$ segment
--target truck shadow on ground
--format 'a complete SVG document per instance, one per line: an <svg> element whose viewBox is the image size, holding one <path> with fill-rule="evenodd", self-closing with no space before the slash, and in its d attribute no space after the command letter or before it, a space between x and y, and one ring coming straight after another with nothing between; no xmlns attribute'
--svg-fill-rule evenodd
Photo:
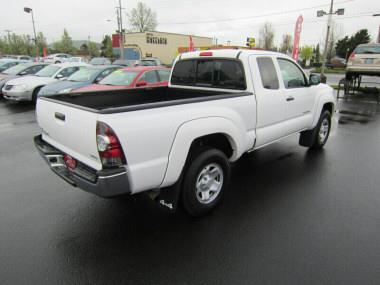
<svg viewBox="0 0 380 285"><path fill-rule="evenodd" d="M200 264L208 263L209 252L222 252L215 259L220 258L234 248L231 244L240 242L238 237L245 239L247 234L243 227L248 223L251 229L259 231L263 227L262 218L270 213L281 216L281 204L289 197L305 191L318 191L318 185L314 188L307 187L308 180L325 165L324 151L315 152L308 151L295 145L275 144L267 148L242 157L233 167L231 184L220 206L211 214L200 219L189 218L182 210L173 215L165 212L152 202L142 197L133 197L129 199L106 200L92 207L91 217L80 222L81 226L74 229L68 219L66 227L56 228L62 237L56 246L61 262L65 264L62 268L71 272L80 268L90 274L100 268L108 278L121 271L128 276L128 268L149 268L150 274L170 274L182 260L199 260ZM143 277L144 272L133 272L133 278ZM300 176L304 177L305 184L300 185L296 183Z"/></svg>

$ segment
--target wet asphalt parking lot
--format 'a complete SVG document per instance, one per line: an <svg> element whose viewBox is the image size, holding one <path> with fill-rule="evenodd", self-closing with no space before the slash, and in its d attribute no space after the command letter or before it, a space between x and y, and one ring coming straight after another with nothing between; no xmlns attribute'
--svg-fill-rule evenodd
<svg viewBox="0 0 380 285"><path fill-rule="evenodd" d="M221 205L210 215L201 219L191 219L183 212L169 214L144 197L125 198L105 200L72 187L52 173L34 149L32 137L39 132L34 115L34 108L31 104L11 105L0 99L0 284L240 284L380 284L380 105L369 102L340 101L338 123L323 151L314 153L298 145L298 136L294 136L244 157L233 167L232 184Z"/></svg>

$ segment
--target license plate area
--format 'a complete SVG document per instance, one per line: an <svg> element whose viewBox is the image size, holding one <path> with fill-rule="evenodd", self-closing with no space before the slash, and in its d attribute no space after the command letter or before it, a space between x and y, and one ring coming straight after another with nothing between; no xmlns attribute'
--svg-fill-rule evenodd
<svg viewBox="0 0 380 285"><path fill-rule="evenodd" d="M367 64L373 64L374 60L375 59L369 58L368 58L364 60L364 63Z"/></svg>

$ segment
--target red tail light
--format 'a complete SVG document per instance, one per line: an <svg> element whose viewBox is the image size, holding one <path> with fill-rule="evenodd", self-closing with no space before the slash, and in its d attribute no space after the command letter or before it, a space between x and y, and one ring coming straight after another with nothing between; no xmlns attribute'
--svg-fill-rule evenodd
<svg viewBox="0 0 380 285"><path fill-rule="evenodd" d="M353 60L355 58L355 54L356 53L352 52L349 57L349 60Z"/></svg>
<svg viewBox="0 0 380 285"><path fill-rule="evenodd" d="M118 138L110 126L102 122L97 122L97 129L96 133L97 137L97 146L99 154L103 167L108 168L119 167L126 163L125 156Z"/></svg>

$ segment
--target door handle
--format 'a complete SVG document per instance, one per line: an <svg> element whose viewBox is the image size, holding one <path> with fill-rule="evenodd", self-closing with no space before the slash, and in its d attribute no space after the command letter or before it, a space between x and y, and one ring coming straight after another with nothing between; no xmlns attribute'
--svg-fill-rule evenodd
<svg viewBox="0 0 380 285"><path fill-rule="evenodd" d="M285 100L287 101L291 101L295 100L295 98L291 96L290 96Z"/></svg>
<svg viewBox="0 0 380 285"><path fill-rule="evenodd" d="M62 121L65 121L65 115L61 113L57 112L55 112L55 118Z"/></svg>

